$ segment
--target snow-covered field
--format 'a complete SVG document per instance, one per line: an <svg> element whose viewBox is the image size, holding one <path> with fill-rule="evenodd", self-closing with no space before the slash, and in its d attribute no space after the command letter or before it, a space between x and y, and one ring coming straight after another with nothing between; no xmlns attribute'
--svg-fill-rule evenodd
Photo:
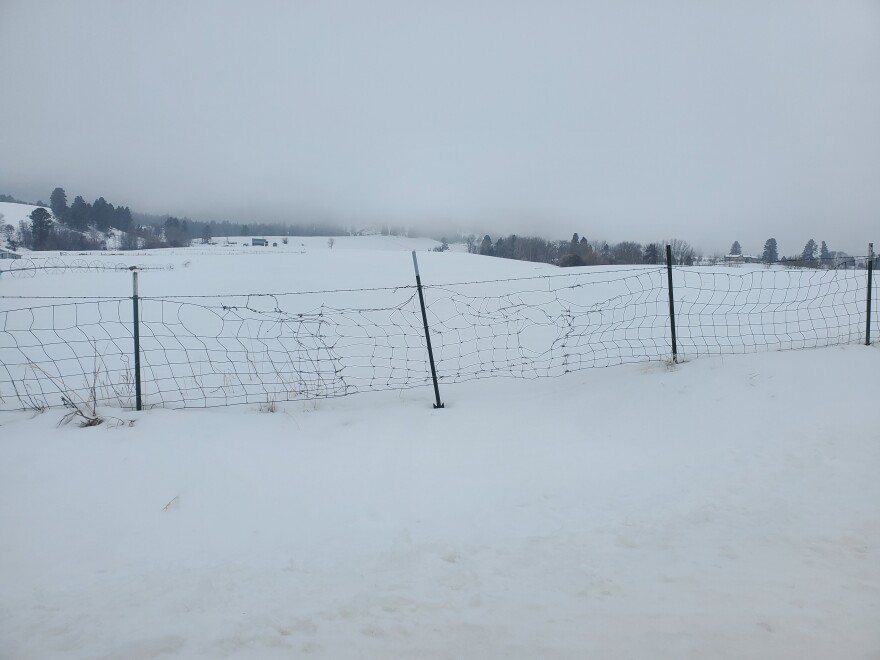
<svg viewBox="0 0 880 660"><path fill-rule="evenodd" d="M430 387L364 393L336 399L278 402L276 413L257 403L209 410L101 410L126 423L84 428L58 425L64 410L0 412L0 658L375 658L402 657L443 658L874 658L880 656L880 520L878 516L880 447L876 387L880 350L858 343L858 293L848 276L804 282L818 308L795 306L748 336L788 335L794 349L819 327L813 345L840 344L818 349L780 352L741 340L717 357L686 333L702 313L712 319L714 341L770 305L777 314L790 273L740 269L710 275L729 284L719 300L681 271L685 363L671 367L663 358L666 325L652 323L659 359L535 380L493 378L441 383L442 410L433 410ZM580 304L585 315L598 303L629 294L641 305L664 305L631 284L660 276L652 268L624 274L588 269L570 276L581 285L570 289L534 282L438 285L561 273L548 266L428 251L434 242L386 237L340 237L331 250L324 239L292 239L286 248L207 246L132 255L86 255L77 257L162 267L140 273L140 295L150 298L410 286L415 248L438 325L452 323L445 311L470 300L469 314L508 314L515 296ZM39 271L32 277L0 276L0 311L61 303L73 296L125 297L132 291L128 271ZM364 304L362 291L331 294L345 308ZM603 322L626 334L631 318L612 318ZM756 293L741 289L746 276L767 285ZM828 305L844 312L845 322L829 317ZM509 306L500 312L486 307L493 299ZM477 350L509 351L507 344Z"/></svg>

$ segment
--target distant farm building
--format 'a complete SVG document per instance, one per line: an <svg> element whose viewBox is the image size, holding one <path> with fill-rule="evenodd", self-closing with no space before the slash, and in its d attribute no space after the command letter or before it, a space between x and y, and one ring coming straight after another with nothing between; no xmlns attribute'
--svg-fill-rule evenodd
<svg viewBox="0 0 880 660"><path fill-rule="evenodd" d="M737 266L743 264L745 261L745 257L741 254L729 254L724 257L725 264L729 266Z"/></svg>
<svg viewBox="0 0 880 660"><path fill-rule="evenodd" d="M268 240L261 238L253 238L252 241L252 246L268 246Z"/></svg>
<svg viewBox="0 0 880 660"><path fill-rule="evenodd" d="M751 264L762 263L762 257L758 256L746 255L740 254L736 255L732 254L727 254L724 258L725 265L736 266L743 264Z"/></svg>
<svg viewBox="0 0 880 660"><path fill-rule="evenodd" d="M18 259L22 258L20 254L1 248L0 249L0 259Z"/></svg>

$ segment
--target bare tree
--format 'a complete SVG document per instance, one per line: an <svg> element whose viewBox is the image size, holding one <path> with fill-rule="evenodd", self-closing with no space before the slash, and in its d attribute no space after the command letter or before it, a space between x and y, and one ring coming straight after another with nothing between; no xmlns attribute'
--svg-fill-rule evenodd
<svg viewBox="0 0 880 660"><path fill-rule="evenodd" d="M677 265L693 265L696 258L695 250L688 242L680 239L672 239L667 242L671 248L673 263Z"/></svg>
<svg viewBox="0 0 880 660"><path fill-rule="evenodd" d="M638 243L630 241L623 241L612 246L611 251L614 262L618 264L637 264L642 262L642 246Z"/></svg>
<svg viewBox="0 0 880 660"><path fill-rule="evenodd" d="M12 250L16 250L18 246L18 242L15 239L15 227L10 224L3 225L2 222L3 218L3 214L0 214L0 228L2 228L2 236L5 241L7 247Z"/></svg>

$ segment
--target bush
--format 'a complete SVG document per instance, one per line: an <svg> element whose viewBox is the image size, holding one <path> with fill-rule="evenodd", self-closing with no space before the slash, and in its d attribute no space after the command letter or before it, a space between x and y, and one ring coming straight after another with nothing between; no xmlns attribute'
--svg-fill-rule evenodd
<svg viewBox="0 0 880 660"><path fill-rule="evenodd" d="M576 254L568 254L559 259L558 265L561 267L580 267L586 265L580 255Z"/></svg>

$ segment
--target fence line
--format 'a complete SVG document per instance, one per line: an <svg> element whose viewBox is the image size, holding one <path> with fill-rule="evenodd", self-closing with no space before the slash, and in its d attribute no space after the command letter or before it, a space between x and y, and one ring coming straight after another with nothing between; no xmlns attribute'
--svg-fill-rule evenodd
<svg viewBox="0 0 880 660"><path fill-rule="evenodd" d="M165 266L149 266L145 265L131 266L121 263L113 263L97 260L74 259L68 263L58 257L53 257L42 260L36 260L28 258L22 258L10 260L8 269L0 269L0 276L5 272L15 278L34 278L38 273L49 274L61 274L73 272L89 272L126 271L135 268L142 271L173 270L173 263Z"/></svg>
<svg viewBox="0 0 880 660"><path fill-rule="evenodd" d="M141 374L144 407L206 407L313 399L431 385L424 324L415 285L392 287L217 296L142 297L138 299ZM671 357L669 294L665 268L647 267L422 286L439 382L454 383L492 377L536 378L557 376L581 370ZM867 279L865 270L755 270L739 273L673 267L678 354L684 357L805 348L857 342L865 340ZM61 406L61 396L126 408L135 407L133 298L76 298L63 303L23 306L13 297L0 297L0 411ZM876 303L871 314L874 327L880 327Z"/></svg>

